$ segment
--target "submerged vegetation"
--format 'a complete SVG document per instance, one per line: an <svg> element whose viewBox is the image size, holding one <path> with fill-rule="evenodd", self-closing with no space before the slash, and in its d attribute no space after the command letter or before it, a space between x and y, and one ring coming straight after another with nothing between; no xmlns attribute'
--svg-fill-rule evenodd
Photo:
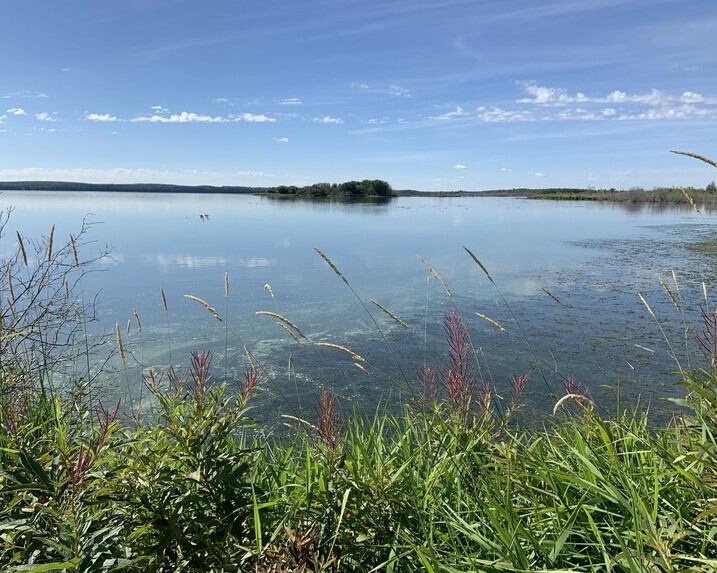
<svg viewBox="0 0 717 573"><path fill-rule="evenodd" d="M453 309L444 316L445 347L443 360L406 375L412 399L398 410L387 405L372 413L353 411L327 387L322 390L312 419L284 416L285 432L271 432L254 421L251 409L268 376L248 355L246 372L239 380L215 382L210 351L190 352L187 367L147 370L143 381L150 398L137 405L100 399L91 368L76 368L73 384L54 384L53 372L65 362L80 363L63 341L89 341L76 326L91 306L76 306L84 267L78 235L61 246L51 233L33 245L19 235L17 253L3 261L0 384L0 571L88 571L415 572L709 572L717 569L717 311L703 308L701 333L693 343L705 355L704 368L680 372L685 394L671 423L653 426L649 411L625 406L618 400L609 414L597 407L583 386L568 377L543 422L525 425L520 416L529 376L516 372L504 397L476 375L476 354L464 318ZM277 311L261 313L277 321L297 342L311 343L298 325ZM354 293L350 281L324 252L315 250L333 273ZM343 345L313 343L345 354L362 367L363 357ZM210 301L187 295L207 310L207 320L225 321ZM495 280L472 251L464 250L491 284ZM453 294L437 271L422 261L453 302ZM405 323L387 307L370 301L401 328ZM116 328L117 351L125 360L120 328ZM677 307L681 302L663 285Z"/></svg>

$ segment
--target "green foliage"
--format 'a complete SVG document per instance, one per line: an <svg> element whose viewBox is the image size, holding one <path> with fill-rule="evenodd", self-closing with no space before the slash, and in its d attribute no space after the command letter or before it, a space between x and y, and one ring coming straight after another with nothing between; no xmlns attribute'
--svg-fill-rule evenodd
<svg viewBox="0 0 717 573"><path fill-rule="evenodd" d="M93 412L81 402L83 389L79 384L68 397L46 396L26 389L13 395L3 394L0 406L0 560L1 570L45 571L50 570L81 571L112 571L121 569L129 564L128 553L119 541L122 523L115 511L112 501L114 490L111 478L110 449L117 444L115 416L118 410L108 411L100 404Z"/></svg>
<svg viewBox="0 0 717 573"><path fill-rule="evenodd" d="M364 180L362 181L350 181L339 184L319 183L303 187L289 186L279 186L266 189L266 194L281 196L293 196L317 198L357 199L364 198L388 198L393 196L393 190L387 182L380 180Z"/></svg>
<svg viewBox="0 0 717 573"><path fill-rule="evenodd" d="M161 375L152 373L147 380L147 386L157 404L157 410L139 419L127 440L118 468L117 492L120 502L117 509L124 519L127 540L142 567L149 570L188 571L222 571L241 570L241 562L249 554L255 529L253 521L257 490L252 481L251 472L254 461L254 449L249 445L246 432L253 424L246 416L245 400L241 394L228 397L226 385L212 385L209 377L210 355L194 353L189 375L170 372L165 386Z"/></svg>

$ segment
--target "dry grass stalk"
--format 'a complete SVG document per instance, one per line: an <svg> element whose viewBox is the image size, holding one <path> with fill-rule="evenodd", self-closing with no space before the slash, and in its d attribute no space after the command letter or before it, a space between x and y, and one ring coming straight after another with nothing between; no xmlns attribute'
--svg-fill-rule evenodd
<svg viewBox="0 0 717 573"><path fill-rule="evenodd" d="M55 225L53 224L50 229L49 236L48 234L47 249L47 262L51 261L52 257L53 243L54 237Z"/></svg>
<svg viewBox="0 0 717 573"><path fill-rule="evenodd" d="M228 272L225 272L224 281L224 295L225 299L228 298L229 294L229 281Z"/></svg>
<svg viewBox="0 0 717 573"><path fill-rule="evenodd" d="M347 354L352 357L355 361L360 362L366 362L366 360L361 356L357 354L348 348L344 346L333 343L325 342L319 342L314 344L317 346L324 347L339 350Z"/></svg>
<svg viewBox="0 0 717 573"><path fill-rule="evenodd" d="M377 301L374 299L370 299L370 302L377 306L377 307L397 323L405 328L409 328L408 324L406 323L396 315Z"/></svg>
<svg viewBox="0 0 717 573"><path fill-rule="evenodd" d="M490 282L494 282L491 276L484 265L483 265L472 251L467 248L468 247L463 246L464 249L478 266L479 266Z"/></svg>
<svg viewBox="0 0 717 573"><path fill-rule="evenodd" d="M708 301L707 285L706 284L703 280L702 283L702 287L703 295L705 303L709 302Z"/></svg>
<svg viewBox="0 0 717 573"><path fill-rule="evenodd" d="M584 394L571 393L565 395L558 400L555 405L553 411L553 415L556 415L560 408L568 401L574 401L580 404L582 404L584 400L589 400Z"/></svg>
<svg viewBox="0 0 717 573"><path fill-rule="evenodd" d="M561 304L561 302L558 297L551 293L551 292L544 288L541 288L542 291L557 303L560 304Z"/></svg>
<svg viewBox="0 0 717 573"><path fill-rule="evenodd" d="M116 323L115 328L116 341L119 354L121 359L124 364L126 360L125 350L120 330L119 323Z"/></svg>
<svg viewBox="0 0 717 573"><path fill-rule="evenodd" d="M75 265L75 266L79 267L80 266L79 262L78 251L77 250L75 237L71 234L70 235L70 244L73 254Z"/></svg>
<svg viewBox="0 0 717 573"><path fill-rule="evenodd" d="M660 276L658 280L661 285L674 305L680 311L680 307L678 302L669 286Z"/></svg>
<svg viewBox="0 0 717 573"><path fill-rule="evenodd" d="M161 286L160 288L160 292L163 305L165 312L167 312L168 311L168 307L166 298L164 290Z"/></svg>
<svg viewBox="0 0 717 573"><path fill-rule="evenodd" d="M141 321L137 311L135 310L137 309L133 309L133 313L136 321L139 332L141 332L142 328Z"/></svg>
<svg viewBox="0 0 717 573"><path fill-rule="evenodd" d="M10 298L9 300L15 301L15 297L13 289L13 285L12 266L8 264L7 269L7 281L9 290Z"/></svg>
<svg viewBox="0 0 717 573"><path fill-rule="evenodd" d="M676 154L688 156L697 159L717 168L717 162L714 161L704 156L691 152L675 150L670 151Z"/></svg>
<svg viewBox="0 0 717 573"><path fill-rule="evenodd" d="M694 200L687 192L685 189L680 187L679 189L686 198L693 209L696 212L701 215L701 213Z"/></svg>
<svg viewBox="0 0 717 573"><path fill-rule="evenodd" d="M302 345L302 342L298 335L290 328L282 322L278 322L278 324L298 343L296 344Z"/></svg>
<svg viewBox="0 0 717 573"><path fill-rule="evenodd" d="M319 254L335 273L340 279L348 285L348 281L345 277L334 264L322 251L315 247L314 246L314 250Z"/></svg>
<svg viewBox="0 0 717 573"><path fill-rule="evenodd" d="M131 329L131 319L128 319L127 321L126 330L127 334L129 334Z"/></svg>
<svg viewBox="0 0 717 573"><path fill-rule="evenodd" d="M502 332L507 332L507 329L501 325L501 324L487 316L479 312L476 312L477 317L478 316L490 324L497 328Z"/></svg>
<svg viewBox="0 0 717 573"><path fill-rule="evenodd" d="M184 295L184 297L194 301L204 306L209 313L220 322L223 322L223 320L217 311L208 303L202 299L193 295Z"/></svg>
<svg viewBox="0 0 717 573"><path fill-rule="evenodd" d="M294 323L285 317L277 313L270 311L258 311L254 314L261 315L266 315L274 318L281 323L289 327L295 331L303 338L307 338L301 329Z"/></svg>
<svg viewBox="0 0 717 573"><path fill-rule="evenodd" d="M28 265L28 261L27 256L22 237L19 232L20 231L16 231L17 238L19 247L23 261L26 267Z"/></svg>
<svg viewBox="0 0 717 573"><path fill-rule="evenodd" d="M656 320L657 320L657 318L654 312L651 307L642 294L638 292L638 295L641 301L646 308L650 315Z"/></svg>
<svg viewBox="0 0 717 573"><path fill-rule="evenodd" d="M433 276L439 281L447 295L452 299L452 294L446 283L438 272L427 263L422 257L418 256L418 258L420 261L429 272Z"/></svg>

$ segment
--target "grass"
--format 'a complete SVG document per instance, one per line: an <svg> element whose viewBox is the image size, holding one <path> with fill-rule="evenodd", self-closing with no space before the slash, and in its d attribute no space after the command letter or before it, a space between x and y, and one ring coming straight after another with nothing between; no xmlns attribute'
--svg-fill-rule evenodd
<svg viewBox="0 0 717 573"><path fill-rule="evenodd" d="M264 437L250 417L251 392L210 383L210 354L192 354L188 372L150 375L146 383L158 406L137 419L120 419L117 407L85 406L75 393L47 398L27 392L3 406L0 422L0 566L7 571L565 571L714 571L717 566L717 480L716 476L717 376L712 370L687 374L689 414L658 430L649 429L649 414L618 410L610 419L596 415L589 401L572 401L541 428L523 429L502 417L489 402L468 400L468 409L447 398L406 408L397 416L382 408L369 417L355 411L340 420L333 395L326 389L318 406L316 425L289 419L294 435Z"/></svg>
<svg viewBox="0 0 717 573"><path fill-rule="evenodd" d="M717 570L717 316L703 311L704 327L694 345L707 355L705 368L683 369L685 398L677 401L682 413L661 426L652 426L649 409L625 409L619 400L611 414L597 409L587 393L570 378L555 399L554 413L528 425L519 416L529 379L525 375L512 378L509 405L502 404L492 385L476 376L475 353L463 318L453 309L445 315L446 355L440 368L424 367L416 377L411 401L400 408L384 403L373 414L344 408L330 388L323 388L313 420L284 416L285 432L268 433L251 418L256 393L267 380L252 360L240 382L215 383L211 352L191 352L186 370L148 371L143 412L132 413L128 405L102 403L81 378L72 386L38 385L35 369L25 370L6 355L0 369L0 571L84 571L413 572L709 572ZM302 330L278 311L262 311L303 344L312 344ZM339 343L312 343L360 363L364 358ZM316 251L361 302L347 278L323 252ZM46 257L77 256L73 241L70 250L45 248ZM206 300L186 295L208 311L207 319L223 319ZM679 311L681 302L677 283L663 286ZM439 281L452 302L451 291L434 268L422 260L429 274ZM401 320L382 304L370 301L400 327ZM493 278L474 254L465 249L493 285ZM21 253L14 264L27 266Z"/></svg>

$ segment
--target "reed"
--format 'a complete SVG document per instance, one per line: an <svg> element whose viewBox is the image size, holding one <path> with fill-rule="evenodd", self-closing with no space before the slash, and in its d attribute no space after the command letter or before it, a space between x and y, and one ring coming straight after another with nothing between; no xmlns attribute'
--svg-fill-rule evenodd
<svg viewBox="0 0 717 573"><path fill-rule="evenodd" d="M216 319L221 322L223 322L222 318L219 314L214 307L212 307L209 303L202 299L194 295L184 295L184 297L188 299L196 302L201 305Z"/></svg>

